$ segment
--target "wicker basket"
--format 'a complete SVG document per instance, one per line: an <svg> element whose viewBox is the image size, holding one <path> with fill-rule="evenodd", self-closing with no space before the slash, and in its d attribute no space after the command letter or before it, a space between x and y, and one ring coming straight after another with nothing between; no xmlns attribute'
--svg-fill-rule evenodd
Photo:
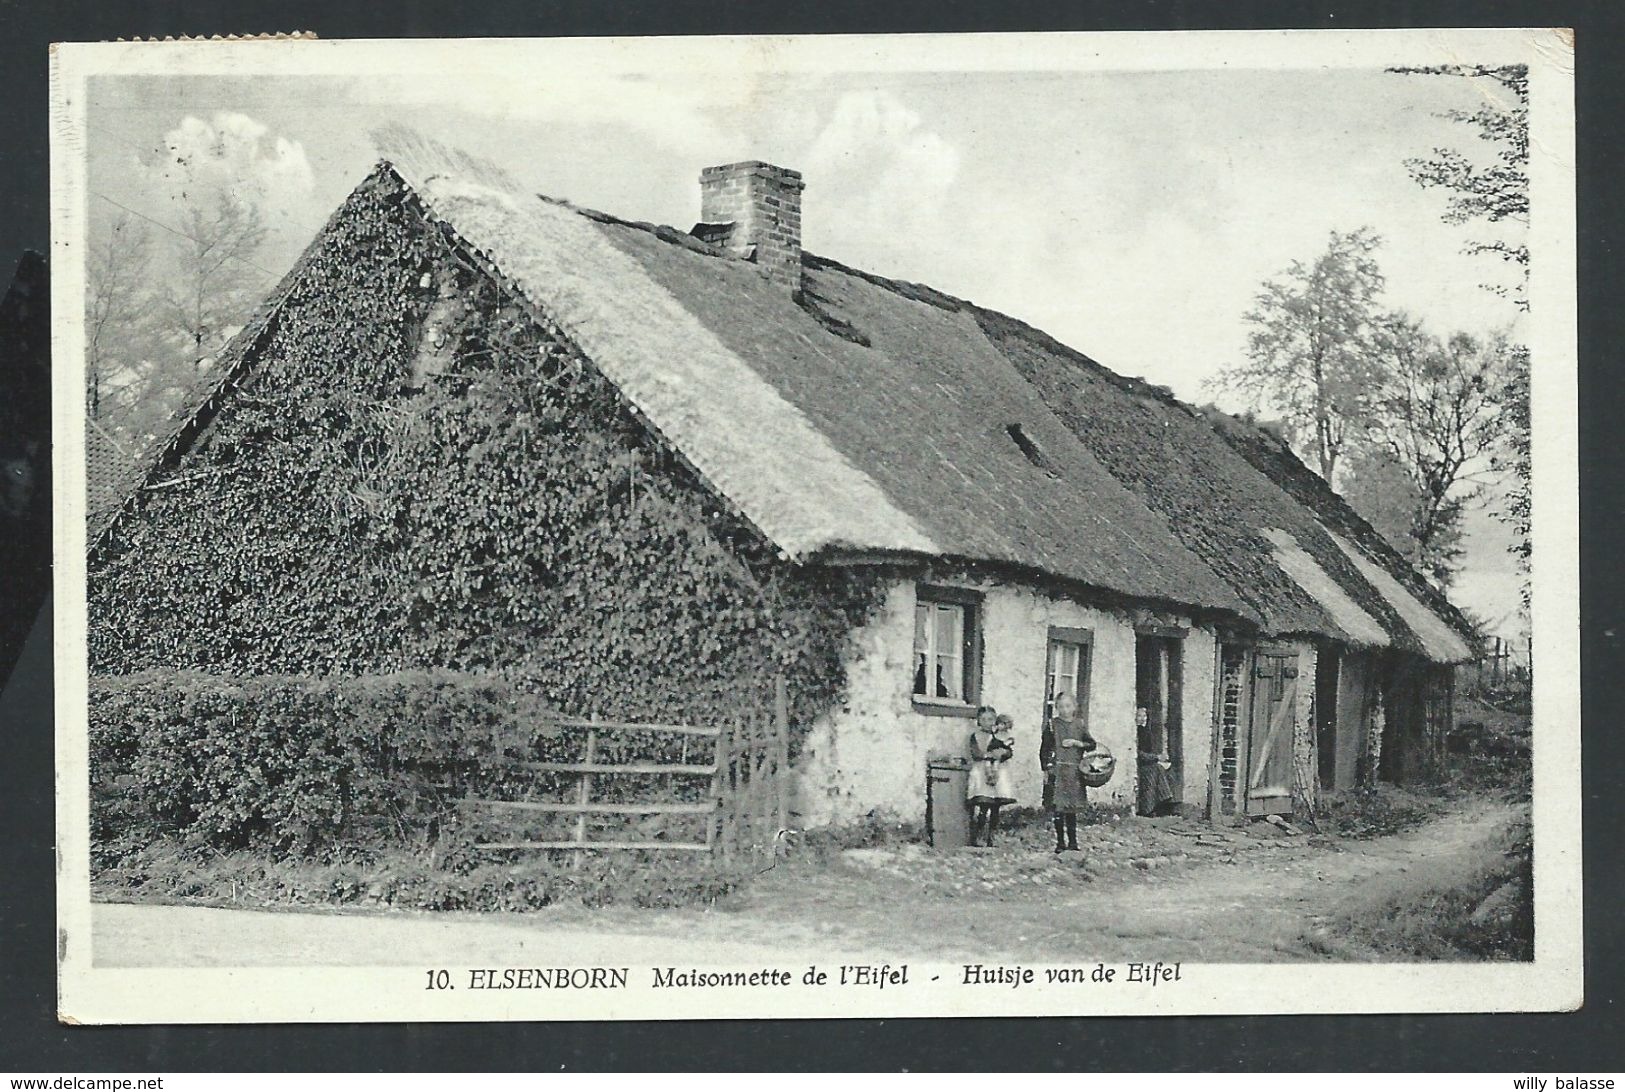
<svg viewBox="0 0 1625 1092"><path fill-rule="evenodd" d="M1090 788L1100 788L1107 784L1115 773L1116 759L1104 744L1099 744L1095 750L1083 758L1079 763L1080 776L1083 783Z"/></svg>

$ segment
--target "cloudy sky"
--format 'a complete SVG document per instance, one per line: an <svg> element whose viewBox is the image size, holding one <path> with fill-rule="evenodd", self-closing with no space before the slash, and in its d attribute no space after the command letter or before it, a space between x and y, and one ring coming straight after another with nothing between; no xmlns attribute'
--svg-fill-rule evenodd
<svg viewBox="0 0 1625 1092"><path fill-rule="evenodd" d="M1144 376L1193 401L1215 400L1210 381L1245 352L1244 314L1260 282L1323 248L1328 232L1372 226L1387 240L1379 259L1388 279L1387 303L1422 315L1438 332L1491 330L1518 322L1514 308L1479 285L1505 276L1500 262L1461 254L1476 229L1442 224L1443 194L1416 186L1403 163L1442 144L1473 150L1471 131L1440 114L1473 107L1487 90L1460 80L1399 75L1373 69L1225 69L1118 72L736 72L728 70L553 76L535 59L452 75L100 77L91 81L88 113L90 214L105 215L116 201L160 222L175 224L176 158L185 157L255 195L273 228L262 263L279 274L374 163L369 131L394 120L498 162L535 190L634 219L691 227L698 214L697 174L703 166L756 157L799 169L806 175L803 226L806 249L888 276L920 281L1032 322L1124 374ZM1517 587L1501 527L1476 517L1457 601L1493 619L1510 614Z"/></svg>

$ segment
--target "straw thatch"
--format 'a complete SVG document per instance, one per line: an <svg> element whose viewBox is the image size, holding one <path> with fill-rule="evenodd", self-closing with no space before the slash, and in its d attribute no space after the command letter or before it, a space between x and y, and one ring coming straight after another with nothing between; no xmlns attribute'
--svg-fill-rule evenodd
<svg viewBox="0 0 1625 1092"><path fill-rule="evenodd" d="M1389 643L1388 634L1379 623L1360 607L1338 583L1286 532L1271 528L1262 533L1274 546L1274 561L1296 584L1311 595L1340 628L1345 639L1351 644L1381 646Z"/></svg>
<svg viewBox="0 0 1625 1092"><path fill-rule="evenodd" d="M90 418L87 422L86 439L87 505L88 523L93 535L112 520L125 500L140 484L141 465L137 457L95 420Z"/></svg>
<svg viewBox="0 0 1625 1092"><path fill-rule="evenodd" d="M799 293L683 231L623 221L527 194L503 171L397 129L378 138L389 158L374 176L410 188L428 216L479 256L616 384L639 414L772 542L793 559L839 563L854 556L936 557L1002 565L1131 598L1182 605L1254 624L1267 633L1318 635L1355 646L1400 647L1444 662L1467 657L1463 618L1330 490L1269 435L1232 417L1185 406L1165 390L1122 377L1023 323L923 286L891 281L806 254ZM263 313L226 353L218 384L243 365L265 319Z"/></svg>
<svg viewBox="0 0 1625 1092"><path fill-rule="evenodd" d="M1430 621L1427 626L1441 625L1451 634L1450 647L1472 638L1473 627L1462 612L1412 566L1320 476L1307 468L1283 439L1272 432L1225 415L1218 415L1216 431L1229 445L1316 518L1330 535L1341 536L1340 547L1352 543L1358 547L1354 554L1397 583ZM1391 605L1403 618L1412 605L1401 600Z"/></svg>
<svg viewBox="0 0 1625 1092"><path fill-rule="evenodd" d="M998 313L976 309L984 331L1017 370L1042 391L1046 400L1119 480L1128 485L1147 506L1163 514L1177 536L1262 616L1265 633L1319 635L1357 646L1394 647L1436 658L1465 659L1466 621L1276 437L1257 426L1212 409L1199 410L1178 401L1168 390L1117 374L1032 327ZM1363 568L1336 542L1336 536L1357 544ZM1287 536L1293 547L1284 551L1278 535ZM1380 584L1367 573L1386 574Z"/></svg>
<svg viewBox="0 0 1625 1092"><path fill-rule="evenodd" d="M592 221L564 207L523 196L500 173L475 167L431 143L396 134L383 138L394 171L413 188L429 212L509 278L537 309L567 334L655 428L789 556L800 557L836 543L933 554L943 549L798 411L626 255L610 244Z"/></svg>
<svg viewBox="0 0 1625 1092"><path fill-rule="evenodd" d="M1468 644L1434 612L1425 606L1390 573L1373 562L1351 543L1334 532L1329 535L1366 580L1375 586L1398 612L1412 632L1419 638L1428 657L1438 662L1463 662L1473 657Z"/></svg>
<svg viewBox="0 0 1625 1092"><path fill-rule="evenodd" d="M1116 480L981 335L973 317L892 290L834 264L816 260L807 266L804 293L825 314L863 334L863 343L841 336L747 263L715 259L670 246L635 226L605 222L600 230L801 413L937 543L940 555L1017 565L1126 595L1245 613L1246 605L1176 539L1161 516L1149 510ZM827 542L882 550L885 542L848 532ZM770 422L761 421L760 444L778 442ZM1029 456L1008 430L1016 425L1037 457Z"/></svg>

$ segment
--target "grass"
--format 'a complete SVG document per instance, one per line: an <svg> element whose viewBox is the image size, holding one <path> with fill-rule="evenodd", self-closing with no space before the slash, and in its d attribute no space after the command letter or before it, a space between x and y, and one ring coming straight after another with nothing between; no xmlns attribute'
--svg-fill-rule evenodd
<svg viewBox="0 0 1625 1092"><path fill-rule="evenodd" d="M1386 783L1374 787L1327 795L1323 800L1325 825L1339 836L1357 839L1384 837L1417 827L1444 811L1444 802L1435 791L1416 793Z"/></svg>
<svg viewBox="0 0 1625 1092"><path fill-rule="evenodd" d="M331 860L291 858L273 861L249 852L221 853L171 840L162 840L128 853L92 876L92 894L99 899L249 908L365 907L422 910L523 911L572 902L587 907L669 908L713 905L744 883L745 873L712 863L643 852L587 856L577 868L567 858L535 853L502 860L487 858L436 863L423 853L402 849L352 852Z"/></svg>
<svg viewBox="0 0 1625 1092"><path fill-rule="evenodd" d="M1528 744L1529 716L1515 711L1509 712L1465 695L1458 701L1456 738L1461 747L1450 752L1442 779L1436 783L1419 785L1416 792L1386 783L1324 796L1322 822L1339 836L1358 839L1380 837L1412 829L1443 813L1455 801L1470 795L1486 795L1528 801L1532 786Z"/></svg>
<svg viewBox="0 0 1625 1092"><path fill-rule="evenodd" d="M1389 960L1529 960L1533 959L1532 847L1528 817L1524 816L1484 850L1472 867L1451 875L1424 878L1372 903L1340 915L1303 938L1309 949L1332 957Z"/></svg>

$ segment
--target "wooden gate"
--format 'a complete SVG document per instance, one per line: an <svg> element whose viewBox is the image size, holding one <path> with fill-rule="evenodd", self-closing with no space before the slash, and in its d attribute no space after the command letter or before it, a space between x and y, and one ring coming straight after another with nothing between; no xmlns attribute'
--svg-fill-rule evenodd
<svg viewBox="0 0 1625 1092"><path fill-rule="evenodd" d="M1289 814L1293 811L1292 795L1295 773L1293 752L1298 682L1298 657L1296 652L1274 649L1260 649L1255 654L1253 674L1253 694L1247 745L1245 815Z"/></svg>
<svg viewBox="0 0 1625 1092"><path fill-rule="evenodd" d="M567 743L579 739L582 757L576 761L536 761L514 758L507 765L517 774L540 775L533 779L515 778L525 798L465 797L464 805L517 817L508 825L523 826L522 818L571 817L570 834L477 842L476 847L483 850L609 850L712 851L714 840L712 816L716 813L717 754L723 733L716 727L607 721L595 718L560 718L547 726ZM636 836L637 825L622 822L635 836L609 839L589 837L589 818L593 817L694 818L682 838ZM613 751L625 752L636 736L675 738L680 749L675 761L605 761L606 743L614 742ZM569 799L530 799L539 786L545 796L560 780L570 783ZM681 779L705 779L700 799L687 799ZM637 779L633 793L620 791L630 779Z"/></svg>
<svg viewBox="0 0 1625 1092"><path fill-rule="evenodd" d="M789 780L787 695L782 678L775 680L771 711L743 710L734 722L718 726L612 721L595 717L551 719L539 736L554 757L544 761L512 755L503 764L505 792L463 796L461 804L506 833L475 842L478 849L488 851L569 851L578 863L586 852L627 851L709 853L727 861L751 853L772 857L788 824Z"/></svg>
<svg viewBox="0 0 1625 1092"><path fill-rule="evenodd" d="M717 851L723 860L730 861L754 855L770 861L776 858L788 836L790 788L788 702L783 678L776 679L772 712L752 710L726 733L718 755L725 755L718 785Z"/></svg>

